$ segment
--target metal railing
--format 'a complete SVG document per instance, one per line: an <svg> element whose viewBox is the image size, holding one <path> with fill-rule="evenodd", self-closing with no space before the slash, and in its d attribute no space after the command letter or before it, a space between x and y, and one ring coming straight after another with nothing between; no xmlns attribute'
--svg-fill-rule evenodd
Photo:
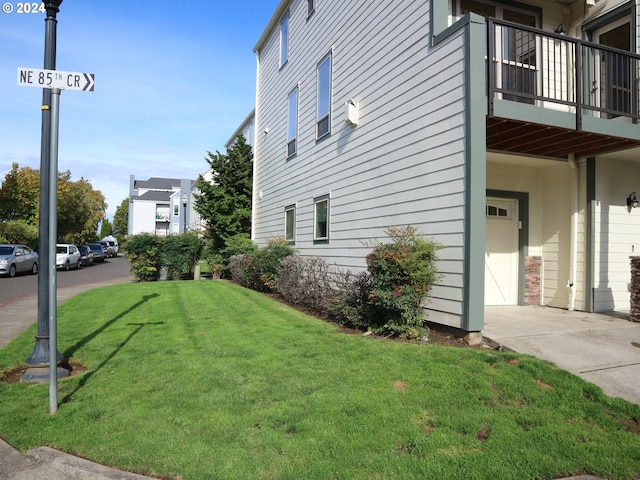
<svg viewBox="0 0 640 480"><path fill-rule="evenodd" d="M492 116L494 99L503 99L576 113L576 129L581 130L583 116L606 118L627 118L636 124L640 118L639 91L640 67L640 55L593 43L580 40L518 24L495 19L488 19L488 56L491 61L488 69L489 111Z"/></svg>

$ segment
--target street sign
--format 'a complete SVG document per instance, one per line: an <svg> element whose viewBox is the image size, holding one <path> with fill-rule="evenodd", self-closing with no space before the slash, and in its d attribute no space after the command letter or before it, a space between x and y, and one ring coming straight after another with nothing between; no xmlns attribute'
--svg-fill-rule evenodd
<svg viewBox="0 0 640 480"><path fill-rule="evenodd" d="M69 72L54 70L38 69L19 67L17 73L17 86L28 86L40 88L57 88L63 90L94 91L94 73Z"/></svg>

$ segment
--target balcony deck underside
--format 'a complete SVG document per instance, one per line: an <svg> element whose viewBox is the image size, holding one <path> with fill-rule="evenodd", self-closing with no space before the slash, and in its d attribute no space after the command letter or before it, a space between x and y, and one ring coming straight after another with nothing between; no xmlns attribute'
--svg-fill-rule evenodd
<svg viewBox="0 0 640 480"><path fill-rule="evenodd" d="M507 152L531 156L537 156L561 159L567 159L570 153L578 157L587 157L631 148L640 146L640 140L612 136L589 132L580 131L504 118L490 117L487 121L486 141L488 150Z"/></svg>

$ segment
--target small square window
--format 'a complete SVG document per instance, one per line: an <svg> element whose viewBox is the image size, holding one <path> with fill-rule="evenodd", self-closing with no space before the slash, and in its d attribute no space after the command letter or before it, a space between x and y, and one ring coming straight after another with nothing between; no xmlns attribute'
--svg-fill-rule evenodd
<svg viewBox="0 0 640 480"><path fill-rule="evenodd" d="M174 205L174 210L173 214L174 216L178 216L179 214L179 205L177 204Z"/></svg>
<svg viewBox="0 0 640 480"><path fill-rule="evenodd" d="M329 217L330 213L329 202L329 195L325 195L314 199L314 241L328 242L329 238Z"/></svg>
<svg viewBox="0 0 640 480"><path fill-rule="evenodd" d="M285 239L291 243L295 243L296 212L296 208L295 204L285 207Z"/></svg>

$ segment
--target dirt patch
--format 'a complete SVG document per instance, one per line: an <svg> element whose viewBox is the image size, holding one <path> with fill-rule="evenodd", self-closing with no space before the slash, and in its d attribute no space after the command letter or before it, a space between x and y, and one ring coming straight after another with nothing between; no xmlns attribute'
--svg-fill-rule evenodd
<svg viewBox="0 0 640 480"><path fill-rule="evenodd" d="M11 384L20 382L23 374L29 367L24 363L13 368L3 371L0 377L0 381ZM84 373L88 370L82 363L78 362L73 359L69 359L61 364L62 367L70 371L69 377Z"/></svg>

